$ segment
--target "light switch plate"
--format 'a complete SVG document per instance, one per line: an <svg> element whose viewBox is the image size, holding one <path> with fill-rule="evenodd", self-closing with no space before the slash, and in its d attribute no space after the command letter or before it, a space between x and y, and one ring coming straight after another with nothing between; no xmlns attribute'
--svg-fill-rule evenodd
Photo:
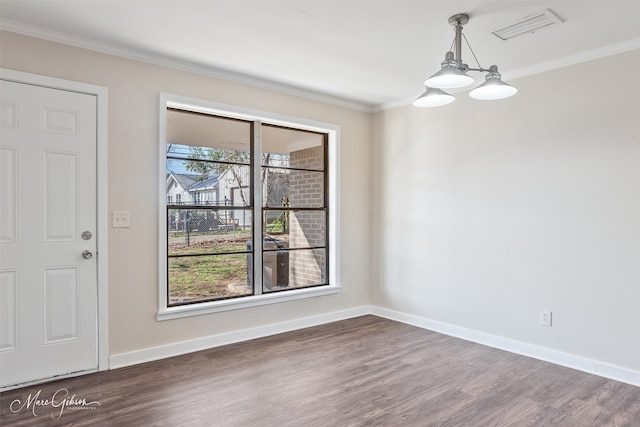
<svg viewBox="0 0 640 427"><path fill-rule="evenodd" d="M112 216L112 228L131 228L130 217L130 211L113 211Z"/></svg>

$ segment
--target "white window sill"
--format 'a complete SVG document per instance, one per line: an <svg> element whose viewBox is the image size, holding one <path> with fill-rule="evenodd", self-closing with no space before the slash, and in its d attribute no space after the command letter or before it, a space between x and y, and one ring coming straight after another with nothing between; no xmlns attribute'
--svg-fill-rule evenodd
<svg viewBox="0 0 640 427"><path fill-rule="evenodd" d="M341 292L342 286L329 285L317 287L300 289L253 296L242 297L231 299L201 303L197 303L166 308L161 310L157 314L157 320L160 321L214 313L219 312L254 307L269 304L284 302L320 296L333 294Z"/></svg>

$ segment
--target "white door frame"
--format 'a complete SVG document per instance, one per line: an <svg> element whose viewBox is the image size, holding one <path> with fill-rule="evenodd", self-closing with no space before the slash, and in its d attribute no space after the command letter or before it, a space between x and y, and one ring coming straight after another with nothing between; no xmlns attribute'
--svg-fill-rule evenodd
<svg viewBox="0 0 640 427"><path fill-rule="evenodd" d="M108 297L108 172L107 122L108 100L108 89L105 87L12 70L0 67L0 79L50 88L82 93L96 96L97 102L97 161L96 165L97 181L96 195L97 201L97 257L97 272L98 316L97 321L98 371L109 370Z"/></svg>

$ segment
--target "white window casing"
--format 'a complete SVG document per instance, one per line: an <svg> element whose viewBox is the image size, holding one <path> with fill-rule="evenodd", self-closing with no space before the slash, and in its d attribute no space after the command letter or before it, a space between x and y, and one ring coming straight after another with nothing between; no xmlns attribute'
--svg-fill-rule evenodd
<svg viewBox="0 0 640 427"><path fill-rule="evenodd" d="M245 308L337 293L341 291L340 280L339 249L339 150L340 126L302 118L282 115L204 100L165 93L161 93L159 101L159 192L158 196L159 278L158 285L159 305L157 320L164 320ZM166 213L167 199L166 158L167 130L167 108L173 108L230 118L254 122L254 138L253 163L259 170L262 138L260 124L280 126L326 134L328 154L327 162L328 176L327 200L328 212L328 285L305 288L294 288L290 290L262 294L261 274L255 274L254 295L174 306L169 306L167 294L167 217ZM262 191L255 191L253 213L256 223L253 229L252 242L262 242L262 228L259 224L262 220ZM253 271L262 271L262 251L254 247ZM262 185L260 174L254 173L254 188L260 189Z"/></svg>

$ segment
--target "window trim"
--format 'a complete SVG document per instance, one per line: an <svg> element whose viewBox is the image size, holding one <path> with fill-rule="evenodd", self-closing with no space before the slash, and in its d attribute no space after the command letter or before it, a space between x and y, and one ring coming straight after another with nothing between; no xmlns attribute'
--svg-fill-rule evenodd
<svg viewBox="0 0 640 427"><path fill-rule="evenodd" d="M340 270L339 224L339 150L340 126L323 122L240 107L201 99L166 93L159 93L159 130L158 211L158 257L159 263L157 320L166 320L258 306L338 293L342 291L339 274ZM256 292L255 295L175 306L168 306L167 287L167 260L166 177L166 138L167 108L175 108L232 118L251 121L327 134L328 168L326 189L328 194L327 206L329 207L328 254L328 285L268 293ZM254 272L261 263L262 252L256 248L254 258ZM255 226L253 240L259 243L262 239L262 230ZM261 131L258 125L253 134L254 141L261 142ZM262 203L255 202L254 207L261 214Z"/></svg>

